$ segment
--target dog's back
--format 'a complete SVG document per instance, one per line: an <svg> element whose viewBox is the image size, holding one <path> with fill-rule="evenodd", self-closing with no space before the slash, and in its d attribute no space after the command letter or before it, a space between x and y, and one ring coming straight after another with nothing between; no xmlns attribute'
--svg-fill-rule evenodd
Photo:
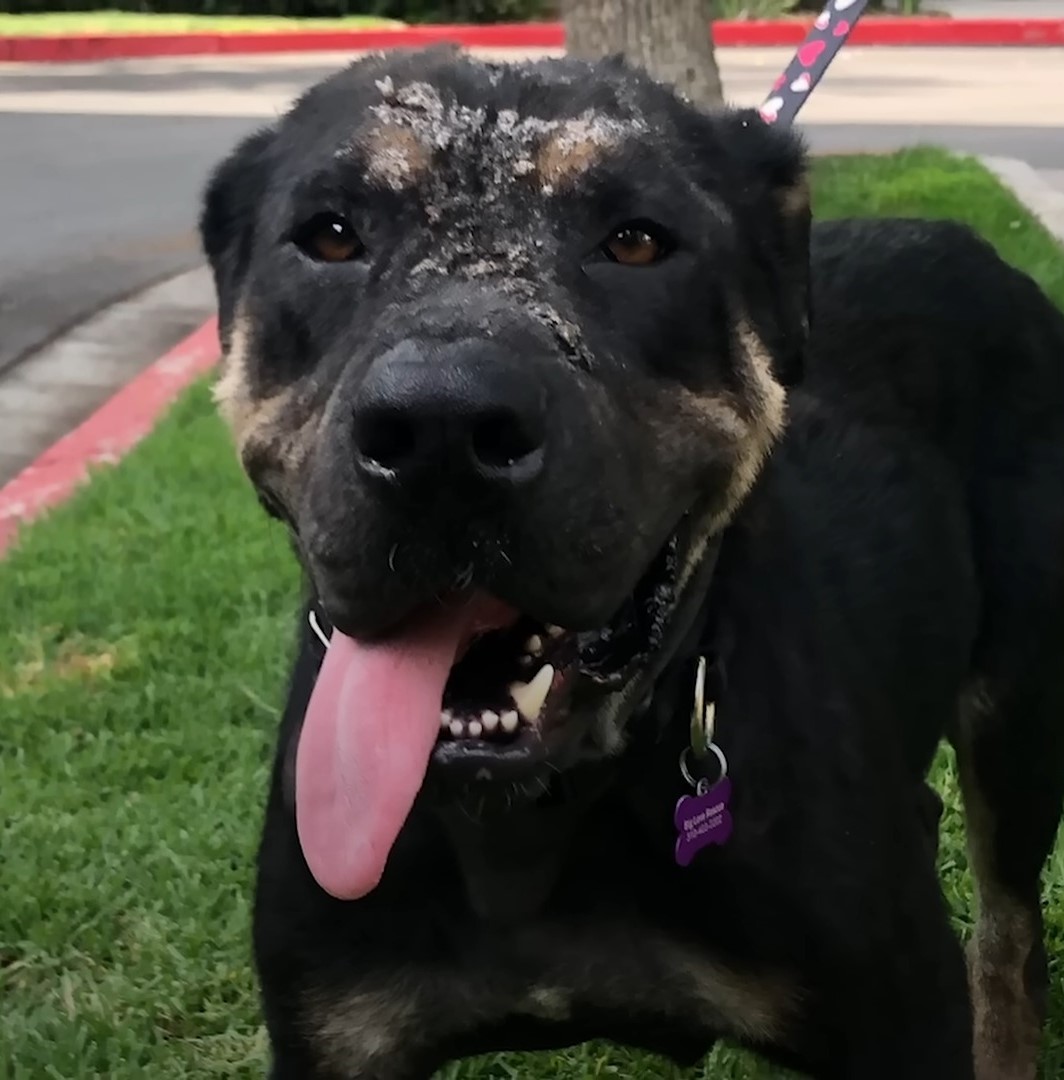
<svg viewBox="0 0 1064 1080"><path fill-rule="evenodd" d="M813 232L813 332L804 388L836 409L875 426L896 427L934 447L953 466L963 484L971 517L972 541L983 592L982 635L973 666L979 671L1004 644L1018 657L1029 656L1027 642L1042 639L1056 619L1064 589L1064 504L1060 499L1064 475L1064 316L1028 276L1006 264L989 245L964 226L947 221L873 220L821 223Z"/></svg>

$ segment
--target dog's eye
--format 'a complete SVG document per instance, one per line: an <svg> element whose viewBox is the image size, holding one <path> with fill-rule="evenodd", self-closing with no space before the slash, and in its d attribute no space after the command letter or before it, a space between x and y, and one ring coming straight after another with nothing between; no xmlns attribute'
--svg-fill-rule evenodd
<svg viewBox="0 0 1064 1080"><path fill-rule="evenodd" d="M365 249L351 224L339 215L331 213L321 213L312 218L297 230L294 238L297 245L309 257L318 261L333 263L345 262L357 258Z"/></svg>
<svg viewBox="0 0 1064 1080"><path fill-rule="evenodd" d="M621 226L612 233L602 245L602 251L610 260L628 266L648 266L661 260L668 252L668 241L664 231L650 223L644 222L633 222Z"/></svg>

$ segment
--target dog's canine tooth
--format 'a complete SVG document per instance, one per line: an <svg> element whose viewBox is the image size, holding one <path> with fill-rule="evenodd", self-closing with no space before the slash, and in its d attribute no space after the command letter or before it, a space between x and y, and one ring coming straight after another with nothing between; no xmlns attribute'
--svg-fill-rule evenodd
<svg viewBox="0 0 1064 1080"><path fill-rule="evenodd" d="M518 713L514 710L509 710L502 713L499 720L502 730L510 735L515 732L519 724L519 718Z"/></svg>
<svg viewBox="0 0 1064 1080"><path fill-rule="evenodd" d="M449 730L453 718L451 711L446 709L441 712L440 719L440 725L442 730Z"/></svg>
<svg viewBox="0 0 1064 1080"><path fill-rule="evenodd" d="M498 714L489 710L485 710L481 715L480 722L484 730L489 734L494 732L499 725L500 719Z"/></svg>
<svg viewBox="0 0 1064 1080"><path fill-rule="evenodd" d="M481 722L476 720L473 720L468 722L466 731L471 738L479 738L481 735L483 730Z"/></svg>
<svg viewBox="0 0 1064 1080"><path fill-rule="evenodd" d="M535 722L538 718L550 689L554 678L554 668L549 664L544 664L530 682L510 684L509 691L518 711L528 722Z"/></svg>
<svg viewBox="0 0 1064 1080"><path fill-rule="evenodd" d="M537 657L542 653L543 647L543 641L541 637L537 635L532 635L526 642L524 647L526 652L532 656Z"/></svg>
<svg viewBox="0 0 1064 1080"><path fill-rule="evenodd" d="M458 738L463 737L465 730L465 724L460 720L454 720L450 723L449 728L450 732L453 737Z"/></svg>

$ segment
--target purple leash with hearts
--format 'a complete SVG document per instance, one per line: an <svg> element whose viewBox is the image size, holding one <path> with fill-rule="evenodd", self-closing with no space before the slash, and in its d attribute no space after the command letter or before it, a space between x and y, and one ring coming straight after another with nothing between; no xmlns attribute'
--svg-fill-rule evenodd
<svg viewBox="0 0 1064 1080"><path fill-rule="evenodd" d="M785 70L775 82L769 96L760 107L760 115L769 124L790 125L814 88L819 82L849 37L867 6L870 0L831 0L817 17L806 38Z"/></svg>

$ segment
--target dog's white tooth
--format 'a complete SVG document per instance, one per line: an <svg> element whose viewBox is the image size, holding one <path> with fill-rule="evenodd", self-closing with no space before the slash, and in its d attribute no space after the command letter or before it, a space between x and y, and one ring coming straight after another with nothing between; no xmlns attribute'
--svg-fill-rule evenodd
<svg viewBox="0 0 1064 1080"><path fill-rule="evenodd" d="M526 652L532 656L537 657L542 653L543 647L543 642L541 637L537 635L532 635L526 642L524 647Z"/></svg>
<svg viewBox="0 0 1064 1080"><path fill-rule="evenodd" d="M490 710L486 710L481 714L480 721L484 730L489 733L494 732L499 724L500 718L498 714Z"/></svg>
<svg viewBox="0 0 1064 1080"><path fill-rule="evenodd" d="M452 736L456 738L459 738L463 736L465 730L465 726L461 720L454 720L449 724L449 729Z"/></svg>
<svg viewBox="0 0 1064 1080"><path fill-rule="evenodd" d="M549 625L546 629L547 635L553 639L557 639L561 637L565 634L564 628L554 625Z"/></svg>
<svg viewBox="0 0 1064 1080"><path fill-rule="evenodd" d="M442 710L440 718L440 725L442 730L449 730L452 720L452 714L450 710Z"/></svg>
<svg viewBox="0 0 1064 1080"><path fill-rule="evenodd" d="M509 691L515 705L523 717L530 722L535 722L538 718L551 687L554 676L554 668L549 664L544 664L530 682L510 684Z"/></svg>
<svg viewBox="0 0 1064 1080"><path fill-rule="evenodd" d="M479 738L481 735L483 730L481 722L472 719L467 726L467 732L470 737L475 738Z"/></svg>
<svg viewBox="0 0 1064 1080"><path fill-rule="evenodd" d="M519 724L519 717L517 711L513 710L509 710L502 713L500 719L500 724L503 731L510 734L516 731Z"/></svg>

